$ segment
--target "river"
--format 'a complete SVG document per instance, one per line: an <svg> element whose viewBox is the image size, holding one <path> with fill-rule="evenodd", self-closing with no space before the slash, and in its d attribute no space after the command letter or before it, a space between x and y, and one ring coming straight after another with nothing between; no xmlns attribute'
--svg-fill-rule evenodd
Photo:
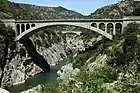
<svg viewBox="0 0 140 93"><path fill-rule="evenodd" d="M50 72L42 73L39 74L29 78L30 79L27 79L25 83L19 84L12 87L8 89L7 90L11 93L19 93L23 91L25 91L32 88L38 86L36 85L43 84L52 83L56 81L57 77L57 71L60 70L61 67L65 65L73 59L74 53L71 54L67 56L69 57L66 58L61 62L59 64L55 66L51 67Z"/></svg>

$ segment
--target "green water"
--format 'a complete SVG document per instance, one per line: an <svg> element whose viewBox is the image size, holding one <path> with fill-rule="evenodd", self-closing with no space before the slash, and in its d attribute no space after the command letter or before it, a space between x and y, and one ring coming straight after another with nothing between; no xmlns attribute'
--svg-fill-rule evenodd
<svg viewBox="0 0 140 93"><path fill-rule="evenodd" d="M8 89L6 90L9 90L10 93L19 93L23 91L25 91L34 87L40 84L44 84L51 83L55 82L57 78L57 72L61 67L65 65L70 61L73 59L74 54L70 54L70 55L57 65L51 68L50 71L50 72L45 73L41 73L32 77L27 80L26 81L25 83L21 84L19 84Z"/></svg>

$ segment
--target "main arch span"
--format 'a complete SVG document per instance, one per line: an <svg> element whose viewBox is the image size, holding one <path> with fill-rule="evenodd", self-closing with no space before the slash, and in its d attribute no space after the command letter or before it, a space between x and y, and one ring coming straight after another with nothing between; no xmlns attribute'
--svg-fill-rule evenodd
<svg viewBox="0 0 140 93"><path fill-rule="evenodd" d="M112 39L112 35L111 34L106 32L101 29L91 26L91 23L86 23L72 22L54 22L50 23L45 23L41 24L37 23L35 24L34 22L35 26L30 28L30 29L23 31L16 37L16 41L25 40L23 39L27 38L38 31L40 31L38 29L46 27L59 26L74 26L84 28L89 30L94 31L104 36L109 39ZM21 27L23 25L22 23Z"/></svg>

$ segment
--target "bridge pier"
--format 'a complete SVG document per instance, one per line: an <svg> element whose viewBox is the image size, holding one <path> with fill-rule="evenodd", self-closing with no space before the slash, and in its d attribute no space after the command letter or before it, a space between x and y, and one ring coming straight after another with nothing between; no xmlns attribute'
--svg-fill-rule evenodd
<svg viewBox="0 0 140 93"><path fill-rule="evenodd" d="M19 36L22 32L21 23L20 25L19 23Z"/></svg>
<svg viewBox="0 0 140 93"><path fill-rule="evenodd" d="M125 26L123 24L121 30L122 31L121 34L125 33L124 32L124 30Z"/></svg>
<svg viewBox="0 0 140 93"><path fill-rule="evenodd" d="M105 23L105 31L107 34L107 23Z"/></svg>
<svg viewBox="0 0 140 93"><path fill-rule="evenodd" d="M97 27L98 30L99 28L99 23L96 23Z"/></svg>
<svg viewBox="0 0 140 93"><path fill-rule="evenodd" d="M113 23L113 35L116 35L116 25L117 24Z"/></svg>
<svg viewBox="0 0 140 93"><path fill-rule="evenodd" d="M25 32L27 30L26 27L26 22L24 25Z"/></svg>

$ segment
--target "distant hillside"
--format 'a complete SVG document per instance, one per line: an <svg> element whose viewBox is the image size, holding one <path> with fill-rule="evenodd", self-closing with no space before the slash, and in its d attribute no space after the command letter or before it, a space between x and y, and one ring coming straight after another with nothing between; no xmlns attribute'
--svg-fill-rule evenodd
<svg viewBox="0 0 140 93"><path fill-rule="evenodd" d="M62 7L51 7L39 6L27 4L22 4L6 1L8 0L0 0L0 19L14 19L12 18L17 19L63 19L61 18L66 19L70 19L81 18L85 17L79 13L76 12L71 10L68 10Z"/></svg>
<svg viewBox="0 0 140 93"><path fill-rule="evenodd" d="M104 18L123 18L123 16L131 16L135 15L136 16L140 16L140 1L126 0L119 2L116 4L114 4L106 6L103 7L98 9L94 12L89 15L89 17L94 18L101 18L99 19Z"/></svg>
<svg viewBox="0 0 140 93"><path fill-rule="evenodd" d="M74 11L66 9L60 6L59 7L55 7L39 6L28 4L21 4L12 2L5 0L0 0L0 19L68 19L85 18L118 18L122 18L123 16L127 16L136 15L136 16L140 15L140 1L126 0L119 2L116 4L108 5L100 8L95 11L96 12L91 13L88 17Z"/></svg>

